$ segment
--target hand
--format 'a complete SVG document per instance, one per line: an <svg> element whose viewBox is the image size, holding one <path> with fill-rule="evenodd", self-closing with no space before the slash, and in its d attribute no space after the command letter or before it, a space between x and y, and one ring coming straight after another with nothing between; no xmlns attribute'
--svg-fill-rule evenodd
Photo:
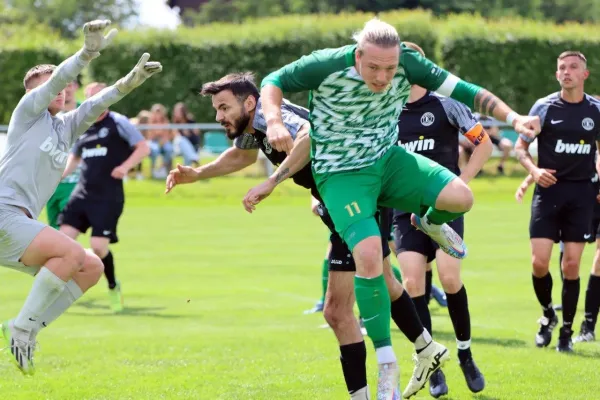
<svg viewBox="0 0 600 400"><path fill-rule="evenodd" d="M533 139L540 133L541 129L540 119L539 116L522 116L518 115L513 121L513 126L516 132L525 136Z"/></svg>
<svg viewBox="0 0 600 400"><path fill-rule="evenodd" d="M600 203L600 195L599 193L596 197L597 202Z"/></svg>
<svg viewBox="0 0 600 400"><path fill-rule="evenodd" d="M311 197L311 210L314 215L319 216L318 209L320 202L316 199L313 197Z"/></svg>
<svg viewBox="0 0 600 400"><path fill-rule="evenodd" d="M527 190L528 186L521 184L518 188L515 194L515 199L516 199L518 203L522 203L522 200Z"/></svg>
<svg viewBox="0 0 600 400"><path fill-rule="evenodd" d="M532 174L535 182L542 187L547 188L556 183L557 181L556 177L553 174L557 172L554 170L548 169L536 168Z"/></svg>
<svg viewBox="0 0 600 400"><path fill-rule="evenodd" d="M249 190L243 200L243 205L247 212L251 213L256 209L255 205L270 195L274 189L276 185L269 180L266 181Z"/></svg>
<svg viewBox="0 0 600 400"><path fill-rule="evenodd" d="M111 29L105 37L103 33L106 27L107 27L111 24L111 20L95 20L84 24L83 29L84 36L83 55L89 61L99 56L101 51L110 44L114 37L118 33L117 29Z"/></svg>
<svg viewBox="0 0 600 400"><path fill-rule="evenodd" d="M115 85L121 94L127 94L145 82L151 76L162 71L162 65L158 62L148 62L150 55L149 53L144 53L134 68L124 77L118 80Z"/></svg>
<svg viewBox="0 0 600 400"><path fill-rule="evenodd" d="M278 122L273 124L268 125L266 134L269 142L274 149L281 152L285 152L289 154L294 146L294 142L291 135L282 122Z"/></svg>
<svg viewBox="0 0 600 400"><path fill-rule="evenodd" d="M111 175L112 178L122 180L128 173L129 171L130 170L122 165L116 167L112 170Z"/></svg>
<svg viewBox="0 0 600 400"><path fill-rule="evenodd" d="M199 173L194 168L187 166L182 166L178 164L176 168L170 171L170 172L166 179L166 187L165 194L167 194L178 184L184 184L196 182L198 178Z"/></svg>

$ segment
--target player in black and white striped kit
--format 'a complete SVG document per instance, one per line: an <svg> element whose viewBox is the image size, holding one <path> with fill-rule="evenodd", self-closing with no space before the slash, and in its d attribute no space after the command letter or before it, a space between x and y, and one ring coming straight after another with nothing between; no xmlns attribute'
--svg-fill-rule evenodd
<svg viewBox="0 0 600 400"><path fill-rule="evenodd" d="M531 207L531 217L529 229L532 249L533 284L537 299L542 307L543 315L539 321L540 327L535 339L537 347L545 347L550 344L553 330L558 323L558 318L552 306L552 278L549 267L553 244L560 241L564 242L564 255L561 265L564 277L562 295L563 321L556 350L562 352L572 352L573 325L580 289L579 269L581 257L586 243L595 235L592 226L596 189L591 181L598 167L594 161L600 136L600 102L584 92L584 82L589 75L586 57L578 51L566 51L558 56L556 74L561 90L538 100L532 107L530 114L539 116L542 128L538 138L538 166L534 162L527 149L533 139L522 137L518 139L515 149L520 162L532 176L536 184ZM593 279L595 297L600 295L600 279Z"/></svg>
<svg viewBox="0 0 600 400"><path fill-rule="evenodd" d="M398 144L407 150L421 154L451 170L467 183L477 175L492 153L493 145L482 125L474 117L468 107L457 101L431 92L416 85L412 85L409 99L400 117L398 128ZM472 393L484 390L485 380L475 363L471 351L471 325L467 293L460 274L461 261L448 255L440 250L436 242L411 224L410 215L402 210L394 210L395 245L405 287L413 299L421 320L428 331L432 332L431 317L426 296L426 266L435 259L440 280L446 294L448 310L453 324L457 342L459 363L467 384ZM468 163L461 172L458 166L458 134L462 135L474 145L474 150ZM441 369L432 374L430 378L430 394L436 398L449 393L444 374ZM464 233L464 220L462 216L448 224L462 237ZM417 45L410 44L416 51L423 52Z"/></svg>

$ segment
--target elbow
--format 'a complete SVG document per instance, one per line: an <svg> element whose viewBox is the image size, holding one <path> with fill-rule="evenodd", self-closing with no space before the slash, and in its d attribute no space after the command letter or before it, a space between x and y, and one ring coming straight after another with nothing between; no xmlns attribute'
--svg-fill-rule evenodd
<svg viewBox="0 0 600 400"><path fill-rule="evenodd" d="M145 157L150 156L151 150L147 142L144 140L145 141L139 142L138 146L138 150L144 158Z"/></svg>

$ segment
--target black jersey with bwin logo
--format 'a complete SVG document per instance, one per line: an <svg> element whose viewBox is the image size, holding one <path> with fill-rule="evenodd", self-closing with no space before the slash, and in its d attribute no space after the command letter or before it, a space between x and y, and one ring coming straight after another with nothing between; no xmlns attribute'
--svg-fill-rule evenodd
<svg viewBox="0 0 600 400"><path fill-rule="evenodd" d="M144 139L142 135L129 121L125 116L110 111L107 116L101 120L96 122L79 138L74 147L73 152L77 156L81 158L81 175L79 181L74 190L72 196L77 197L96 200L104 200L118 202L124 202L123 180L113 178L111 174L113 170L127 160L133 152L133 147Z"/></svg>
<svg viewBox="0 0 600 400"><path fill-rule="evenodd" d="M244 149L259 149L264 153L266 157L273 165L278 166L284 161L287 156L285 152L278 151L271 146L266 136L267 126L266 120L262 108L262 103L259 97L256 108L252 126L255 132L253 133L245 133L235 139L234 144L237 148ZM297 134L304 125L308 123L309 111L286 100L284 100L281 107L282 121L294 140L296 139ZM310 189L316 189L310 163L292 176L293 181L300 186Z"/></svg>
<svg viewBox="0 0 600 400"><path fill-rule="evenodd" d="M456 174L460 173L458 165L458 142L459 134L465 134L478 123L467 106L455 100L428 91L425 96L414 102L406 104L400 116L398 127L398 144L409 151L418 153L427 157L452 171Z"/></svg>
<svg viewBox="0 0 600 400"><path fill-rule="evenodd" d="M581 102L571 103L564 101L558 92L538 100L533 106L529 114L540 116L541 132L537 137L538 145L538 167L548 169L556 170L555 175L558 181L584 181L592 179L595 173L595 165L596 141L600 139L600 101L586 94ZM521 135L522 139L529 142L534 140Z"/></svg>

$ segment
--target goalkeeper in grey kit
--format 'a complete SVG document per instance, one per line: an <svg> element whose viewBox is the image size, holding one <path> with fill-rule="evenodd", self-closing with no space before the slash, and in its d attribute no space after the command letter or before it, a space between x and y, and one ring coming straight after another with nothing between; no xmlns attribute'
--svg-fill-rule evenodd
<svg viewBox="0 0 600 400"><path fill-rule="evenodd" d="M105 37L104 32L111 22L106 20L97 20L84 24L84 45L80 50L57 67L52 65L37 65L28 71L23 81L26 92L12 114L9 124L6 148L0 160L0 265L34 275L32 288L22 308L16 317L2 323L0 331L5 342L4 351L25 375L34 375L33 357L38 332L59 317L84 293L98 282L103 272L103 263L92 251L84 250L82 246L62 233L38 221L39 214L56 189L66 165L69 150L80 135L84 133L109 106L119 101L147 79L162 70L160 62L148 62L150 56L145 52L131 72L110 86L83 102L79 108L62 115L57 115L64 105L64 89L111 41L118 31L113 28Z"/></svg>

